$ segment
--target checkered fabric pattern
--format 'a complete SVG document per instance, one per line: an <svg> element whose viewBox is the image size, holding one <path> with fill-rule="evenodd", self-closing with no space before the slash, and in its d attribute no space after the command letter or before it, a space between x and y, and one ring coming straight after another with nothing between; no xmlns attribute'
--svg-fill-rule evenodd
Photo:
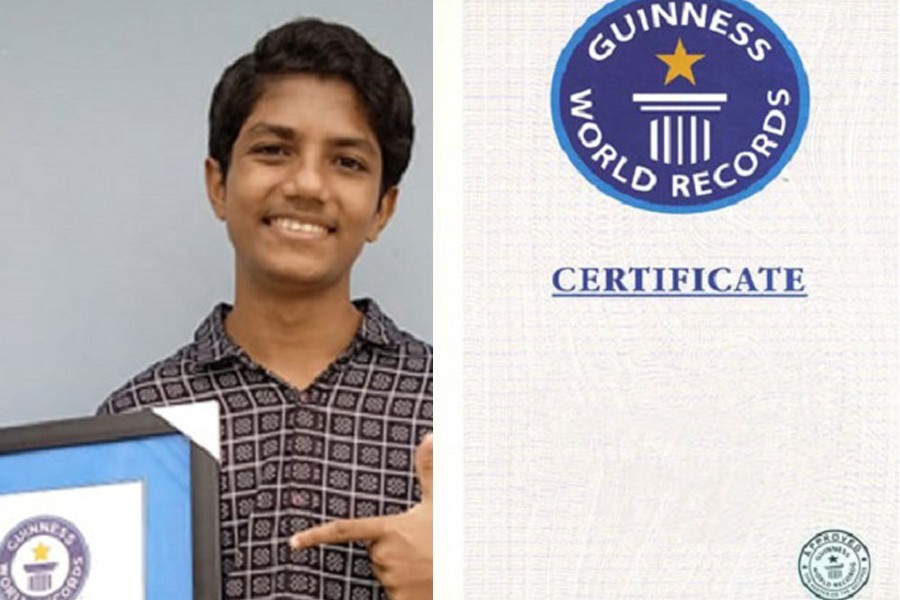
<svg viewBox="0 0 900 600"><path fill-rule="evenodd" d="M351 346L307 389L297 390L255 362L226 336L224 320L231 307L220 304L196 331L195 341L140 374L110 396L100 408L100 413L120 413L142 408L214 400L221 406L222 455L220 501L224 599L292 598L301 599L372 600L387 598L374 576L365 546L356 544L318 547L297 552L287 546L291 534L329 520L400 513L418 501L420 491L414 475L414 447L432 427L432 348L397 328L370 299L355 302L365 318Z"/></svg>

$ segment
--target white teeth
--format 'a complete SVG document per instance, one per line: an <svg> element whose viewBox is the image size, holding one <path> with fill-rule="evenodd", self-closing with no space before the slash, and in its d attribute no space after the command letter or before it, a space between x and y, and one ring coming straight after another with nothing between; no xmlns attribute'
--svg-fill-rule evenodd
<svg viewBox="0 0 900 600"><path fill-rule="evenodd" d="M272 219L271 224L277 227L288 231L310 233L324 234L328 232L327 228L317 224L309 223L281 217L279 218Z"/></svg>

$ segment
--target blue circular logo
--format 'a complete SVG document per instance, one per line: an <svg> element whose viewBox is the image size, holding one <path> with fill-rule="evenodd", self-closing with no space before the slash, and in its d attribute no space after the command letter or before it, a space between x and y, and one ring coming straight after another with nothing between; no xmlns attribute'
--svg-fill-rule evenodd
<svg viewBox="0 0 900 600"><path fill-rule="evenodd" d="M809 91L805 72L794 46L771 19L744 0L616 0L589 18L567 44L556 66L552 87L552 108L554 124L560 143L577 169L601 191L633 207L669 213L697 213L729 206L760 191L779 173L796 151L808 121Z"/></svg>
<svg viewBox="0 0 900 600"><path fill-rule="evenodd" d="M0 542L0 597L24 600L76 600L85 584L89 568L88 547L82 534L71 522L55 516L44 515L25 520L14 527Z"/></svg>

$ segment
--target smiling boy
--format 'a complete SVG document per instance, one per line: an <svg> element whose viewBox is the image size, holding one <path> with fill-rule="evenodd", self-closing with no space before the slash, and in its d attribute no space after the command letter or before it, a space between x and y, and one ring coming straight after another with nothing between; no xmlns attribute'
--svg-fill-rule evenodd
<svg viewBox="0 0 900 600"><path fill-rule="evenodd" d="M213 400L219 403L222 417L221 526L224 598L332 598L414 600L431 597L431 443L424 435L432 429L432 352L430 346L398 328L371 300L350 301L350 273L364 245L377 239L396 209L399 182L409 162L413 134L411 97L395 65L350 28L314 20L298 20L271 31L225 71L214 92L209 113L209 156L205 163L206 186L213 213L224 222L235 252L235 295L233 307L219 304L197 330L194 341L135 377L106 400L100 412L123 412L145 407Z"/></svg>

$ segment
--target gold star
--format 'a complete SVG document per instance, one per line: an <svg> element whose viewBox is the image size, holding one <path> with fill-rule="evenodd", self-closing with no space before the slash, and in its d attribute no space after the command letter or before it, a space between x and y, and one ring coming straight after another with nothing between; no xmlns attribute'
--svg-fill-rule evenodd
<svg viewBox="0 0 900 600"><path fill-rule="evenodd" d="M43 545L43 543L38 543L40 544L31 550L34 554L34 561L44 561L48 559L50 548Z"/></svg>
<svg viewBox="0 0 900 600"><path fill-rule="evenodd" d="M703 54L688 54L680 38L673 54L656 54L657 58L667 64L669 68L665 81L666 86L679 76L687 79L692 85L696 85L695 79L692 70L692 65L706 56Z"/></svg>

